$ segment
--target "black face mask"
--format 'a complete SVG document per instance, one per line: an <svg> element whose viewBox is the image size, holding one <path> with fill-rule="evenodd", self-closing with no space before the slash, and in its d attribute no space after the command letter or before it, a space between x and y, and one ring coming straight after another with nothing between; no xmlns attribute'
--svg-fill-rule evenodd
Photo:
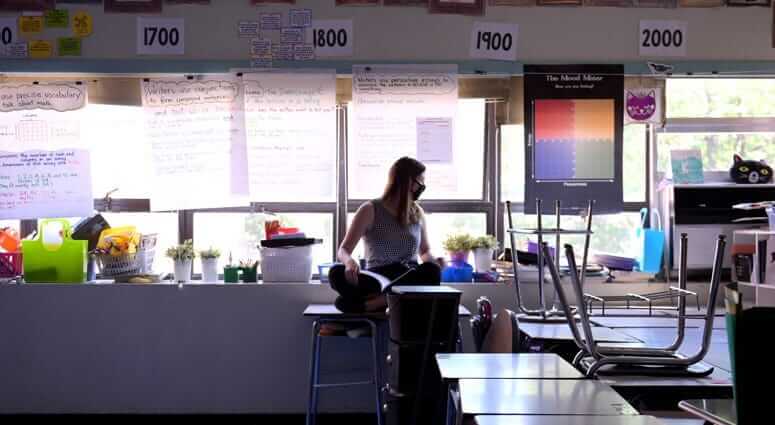
<svg viewBox="0 0 775 425"><path fill-rule="evenodd" d="M423 183L421 183L416 180L413 181L418 185L418 188L412 193L413 201L417 201L423 192L425 191L426 187Z"/></svg>

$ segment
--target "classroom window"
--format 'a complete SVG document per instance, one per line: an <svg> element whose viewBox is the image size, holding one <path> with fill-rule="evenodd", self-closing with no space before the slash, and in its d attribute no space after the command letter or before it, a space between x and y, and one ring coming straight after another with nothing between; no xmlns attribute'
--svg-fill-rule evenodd
<svg viewBox="0 0 775 425"><path fill-rule="evenodd" d="M671 78L666 81L666 113L668 118L755 117L770 117L775 116L775 103L771 102L775 94L775 79L762 79L758 78L744 79L722 78Z"/></svg>
<svg viewBox="0 0 775 425"><path fill-rule="evenodd" d="M432 254L436 257L447 257L447 253L443 250L443 241L449 234L464 233L468 233L473 236L481 236L487 234L486 225L486 214L482 213L426 213L427 232ZM352 256L357 259L364 258L364 251L363 244L360 240L353 251ZM350 213L348 216L348 226L349 226L355 213Z"/></svg>
<svg viewBox="0 0 775 425"><path fill-rule="evenodd" d="M733 162L733 155L737 153L745 159L756 160L765 160L770 164L775 158L775 133L661 133L659 137L658 162L658 171L665 172L671 175L670 164L670 150L685 149L698 149L702 153L703 171L728 171Z"/></svg>
<svg viewBox="0 0 775 425"><path fill-rule="evenodd" d="M219 249L222 255L218 262L222 274L222 269L230 260L234 263L245 262L260 260L260 251L258 247L261 240L265 239L264 222L264 214L258 213L206 212L208 213L194 213L194 244L197 250L205 249L211 247ZM333 233L333 215L328 213L276 213L284 227L296 227L308 237L322 239L323 244L316 244L313 248L313 270L319 264L330 262L332 258L334 238ZM198 273L201 269L201 261L195 261L194 271Z"/></svg>
<svg viewBox="0 0 775 425"><path fill-rule="evenodd" d="M610 215L593 215L592 226L593 234L590 239L590 253L598 252L631 257L637 256L638 248L636 230L640 222L640 213L622 213ZM515 213L512 215L515 228L523 227L530 228L537 228L536 215L525 215L521 213ZM562 215L561 220L561 227L567 229L584 229L585 220L578 216L572 216ZM561 239L562 244L569 243L573 246L575 253L580 256L583 251L583 236L566 236ZM544 215L542 225L547 228L555 227L556 221L552 215ZM518 249L527 250L527 238L517 235L516 240ZM554 236L544 238L552 247L555 241ZM508 229L508 217L504 216L505 228ZM507 234L506 247L510 247ZM534 237L532 241L537 241Z"/></svg>
<svg viewBox="0 0 775 425"><path fill-rule="evenodd" d="M459 99L456 119L454 125L453 148L453 160L451 164L425 164L427 168L425 175L427 190L422 199L431 200L483 199L485 114L485 99ZM381 195L387 180L387 173L390 165L401 156L416 156L416 151L403 151L387 147L384 153L382 169L375 173L370 167L359 165L357 158L349 157L349 173L348 186L350 199L372 199ZM348 126L348 140L351 145L358 143L351 120ZM375 176L366 178L362 176Z"/></svg>

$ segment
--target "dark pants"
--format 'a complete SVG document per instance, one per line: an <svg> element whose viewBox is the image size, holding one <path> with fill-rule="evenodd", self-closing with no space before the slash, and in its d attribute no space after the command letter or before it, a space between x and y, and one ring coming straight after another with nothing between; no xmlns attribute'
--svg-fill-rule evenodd
<svg viewBox="0 0 775 425"><path fill-rule="evenodd" d="M346 280L344 265L339 264L332 267L329 271L329 281L332 288L340 295L337 299L336 305L342 312L362 312L364 308L364 302L367 298L381 293L381 285L373 278L361 273L358 277L358 284L354 285ZM391 281L395 280L394 285L439 285L441 278L441 268L435 263L426 262L421 264L412 263L408 264L398 263L373 268L368 270L384 276Z"/></svg>

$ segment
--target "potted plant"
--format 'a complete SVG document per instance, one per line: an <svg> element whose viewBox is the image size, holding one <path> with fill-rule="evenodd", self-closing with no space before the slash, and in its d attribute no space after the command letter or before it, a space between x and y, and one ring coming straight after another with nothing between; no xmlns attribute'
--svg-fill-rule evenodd
<svg viewBox="0 0 775 425"><path fill-rule="evenodd" d="M208 282L213 283L218 282L218 259L221 254L219 250L211 247L207 249L199 251L199 255L202 265L202 282Z"/></svg>
<svg viewBox="0 0 775 425"><path fill-rule="evenodd" d="M468 262L469 253L472 247L473 239L469 234L455 234L453 235L448 235L446 239L443 242L443 247L449 254L452 263Z"/></svg>
<svg viewBox="0 0 775 425"><path fill-rule="evenodd" d="M174 268L175 280L179 283L186 283L191 281L192 263L196 255L193 246L193 241L189 239L182 244L171 247L166 250L165 255L174 261Z"/></svg>
<svg viewBox="0 0 775 425"><path fill-rule="evenodd" d="M493 251L498 248L499 244L496 238L491 235L479 236L473 240L472 246L474 253L475 270L479 273L485 273L490 271L492 266L492 261Z"/></svg>

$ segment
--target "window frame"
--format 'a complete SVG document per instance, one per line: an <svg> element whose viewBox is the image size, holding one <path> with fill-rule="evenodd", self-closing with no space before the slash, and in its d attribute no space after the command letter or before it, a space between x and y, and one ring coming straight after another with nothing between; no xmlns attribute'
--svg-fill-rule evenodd
<svg viewBox="0 0 775 425"><path fill-rule="evenodd" d="M348 130L347 99L338 97L336 109L337 133L336 178L337 188L335 202L252 202L249 206L239 207L181 210L177 211L179 243L187 239L197 240L194 230L194 214L203 212L214 213L250 213L264 210L286 213L323 213L332 215L334 240L331 258L335 261L338 247L344 238L347 228L347 215L354 212L366 199L348 199ZM482 198L473 200L459 200L445 199L420 201L421 206L429 213L485 213L487 233L494 235L501 241L506 241L506 230L502 218L506 211L505 200L501 199L502 167L501 149L502 145L500 124L507 124L509 103L503 98L480 96L485 102L483 148ZM104 198L94 199L94 210L106 212L154 213L150 209L150 198ZM655 152L652 148L653 126L646 126L645 140L647 157L645 202L625 202L624 212L636 212L652 203L652 177ZM37 220L21 220L21 234L28 234L37 229ZM512 202L512 213L524 212L523 201ZM316 272L313 278L318 277Z"/></svg>

